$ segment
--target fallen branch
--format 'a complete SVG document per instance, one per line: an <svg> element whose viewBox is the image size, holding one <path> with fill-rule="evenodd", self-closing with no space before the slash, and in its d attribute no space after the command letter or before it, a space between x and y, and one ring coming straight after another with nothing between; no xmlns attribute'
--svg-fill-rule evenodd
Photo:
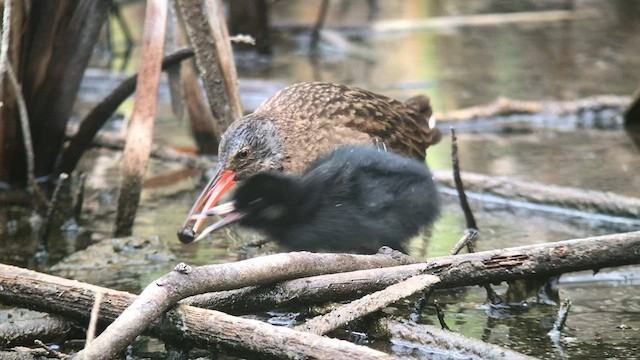
<svg viewBox="0 0 640 360"><path fill-rule="evenodd" d="M627 197L609 192L605 192L560 186L544 183L524 181L506 177L497 177L467 172L462 172L466 187L471 191L481 193L488 193L512 199L518 199L536 203L545 204L577 209L590 212L596 212L611 215L635 218L640 218L640 198ZM433 173L436 181L447 186L455 187L452 176L448 171L434 170Z"/></svg>
<svg viewBox="0 0 640 360"><path fill-rule="evenodd" d="M443 349L451 353L449 358L465 358L525 360L526 359L535 359L525 355L505 348L461 335L451 331L438 329L433 326L413 323L405 320L401 321L397 321L384 318L377 323L378 336L391 339L396 345L414 348L416 344L421 346L422 348L427 347L425 356L432 355L436 352L441 355Z"/></svg>
<svg viewBox="0 0 640 360"><path fill-rule="evenodd" d="M640 231L581 239L436 258L426 262L428 272L441 278L437 288L446 288L540 276L556 275L567 272L640 263ZM166 303L194 292L270 283L293 277L333 271L349 271L360 267L389 266L407 261L406 257L399 261L379 254L372 256L336 254L289 253L272 255L228 264L212 265L193 268L188 272L186 267L180 268L148 286L143 295L169 293L156 299ZM104 293L100 314L100 320L111 321L135 299L133 295L0 264L0 303L19 306L87 320L94 301L93 294L99 291ZM215 312L217 317L208 318L211 313L199 313L192 319L189 314L170 312L164 316L152 302L144 298L137 302L138 306L128 308L142 324L138 323L133 331L121 325L131 325L131 318L114 322L110 328L125 333L121 337L130 338L140 333L151 323L149 330L160 338L184 339L195 344L221 343L231 348L252 348L246 342L252 340L260 342L252 333L246 336L230 336L238 333L234 325L237 318ZM215 322L209 327L203 327L204 320ZM96 355L100 358L112 356L111 352ZM222 317L229 323L220 324L218 317ZM242 323L247 327L259 325ZM101 335L92 344L100 342ZM180 312L186 307L180 306Z"/></svg>
<svg viewBox="0 0 640 360"><path fill-rule="evenodd" d="M268 284L300 277L328 273L401 264L398 260L406 257L394 257L381 254L371 256L363 255L333 254L316 254L304 252L271 255L227 264L190 267L181 263L170 273L162 277L146 287L135 302L130 306L99 336L77 355L81 358L91 359L110 358L120 353L134 338L145 330L153 319L160 317L165 311L182 299L194 295L211 291L226 290L254 285Z"/></svg>
<svg viewBox="0 0 640 360"><path fill-rule="evenodd" d="M297 358L301 357L347 359L359 358L386 359L390 358L386 354L341 340L332 339L271 325L255 320L239 318L215 311L180 305L160 319L154 319L148 331L158 338L169 341L181 341L186 347L197 346L205 348L215 344L225 350L240 353L267 356L275 356L283 358ZM103 324L113 321L136 299L136 295L40 273L12 266L0 264L0 302L6 304L50 312L88 322L94 302L94 294L103 293L103 300L100 305L99 318ZM112 359L114 354L100 354L92 359Z"/></svg>
<svg viewBox="0 0 640 360"><path fill-rule="evenodd" d="M197 295L184 299L180 303L194 306L239 314L286 306L290 308L312 304L319 304L353 299L360 296L378 291L414 276L425 273L429 267L427 263L415 264L322 275L285 281L271 286L256 286L239 289Z"/></svg>
<svg viewBox="0 0 640 360"><path fill-rule="evenodd" d="M329 332L345 325L352 321L363 317L395 302L431 287L441 281L438 277L430 275L418 275L396 284L392 285L381 291L366 296L347 304L341 306L327 314L323 315L307 320L304 324L294 327L294 329L319 335L325 334Z"/></svg>
<svg viewBox="0 0 640 360"><path fill-rule="evenodd" d="M502 116L507 116L517 114L538 114L542 113L559 116L579 113L586 110L592 110L613 109L621 111L631 102L629 97L606 95L601 95L576 100L566 101L545 101L539 102L518 100L501 97L489 104L471 107L444 113L438 113L433 115L440 121L456 121L471 120L481 118L492 118Z"/></svg>
<svg viewBox="0 0 640 360"><path fill-rule="evenodd" d="M203 169L213 167L214 163L203 157L200 157L194 154L177 151L170 147L162 146L152 143L150 156L157 159L179 163L187 167ZM124 150L125 139L122 135L108 131L98 131L93 138L93 145L99 147L115 150ZM73 137L78 130L78 125L68 125L66 131L67 137Z"/></svg>
<svg viewBox="0 0 640 360"><path fill-rule="evenodd" d="M31 346L36 339L47 342L60 340L58 339L67 337L71 334L78 335L82 333L68 320L52 316L42 316L44 317L6 322L0 324L0 348L6 348L18 346Z"/></svg>

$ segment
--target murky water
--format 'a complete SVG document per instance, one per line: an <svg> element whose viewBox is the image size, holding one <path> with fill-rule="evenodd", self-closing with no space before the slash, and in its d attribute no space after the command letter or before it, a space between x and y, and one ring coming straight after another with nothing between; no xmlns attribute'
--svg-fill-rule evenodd
<svg viewBox="0 0 640 360"><path fill-rule="evenodd" d="M245 105L250 110L281 86L298 81L322 80L358 85L402 99L418 93L429 93L438 112L491 102L498 96L532 100L565 100L600 94L630 95L640 83L640 67L638 63L640 1L599 1L506 2L502 1L381 1L373 23L368 21L366 2L332 2L328 19L329 32L321 46L318 59L307 56L308 33L291 30L290 23L312 23L320 3L302 1L273 3L273 21L278 27L273 58L264 60L240 54L239 68ZM640 338L640 284L637 267L605 272L596 279L588 273L563 275L560 295L573 301L567 332L557 346L545 335L553 323L556 307L531 303L528 309L513 309L496 317L485 314L483 291L471 287L463 300L444 305L447 318L453 330L543 358L638 358ZM619 119L611 119L606 130L582 126L573 118L551 120L552 126L536 126L519 133L487 132L469 125L458 135L462 170L556 184L640 196L640 145L619 127ZM244 232L234 229L219 233L214 240L182 246L174 236L201 185L200 178L185 176L169 184L148 181L133 233L142 237L158 235L179 261L196 264L236 261ZM628 226L572 216L561 216L499 204L471 200L481 232L479 250L563 240L631 230ZM84 216L81 226L96 233L109 234L113 222L120 154L107 150L97 150L85 157L82 167L88 174ZM479 26L461 25L431 25L419 30L380 30L398 18L417 20L438 16L459 16L503 12L572 9L573 19ZM443 195L447 206L429 238L415 238L410 249L415 256L431 257L447 253L464 231L464 220L454 197ZM32 236L28 243L19 232L0 241L0 261L33 267L32 254L39 244ZM174 121L166 105L162 105L156 129L156 142L174 146L191 145L187 124ZM132 276L133 283L122 284L103 277L93 282L130 289L144 285L172 268L176 261L164 259ZM429 151L429 166L439 169L450 169L449 142L446 138ZM63 235L55 258L88 245L88 237L69 230ZM152 161L148 172L151 179L185 170L177 165ZM346 23L351 28L339 30ZM114 271L113 278L123 275Z"/></svg>

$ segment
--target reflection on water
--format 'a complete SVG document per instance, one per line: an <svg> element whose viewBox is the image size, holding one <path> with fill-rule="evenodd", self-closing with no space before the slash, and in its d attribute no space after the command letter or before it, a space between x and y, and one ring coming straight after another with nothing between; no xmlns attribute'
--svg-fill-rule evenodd
<svg viewBox="0 0 640 360"><path fill-rule="evenodd" d="M621 129L615 130L576 129L571 131L560 131L552 127L525 134L459 134L459 155L463 171L467 171L499 176L508 176L526 180L603 191L609 191L630 196L639 196L640 182L640 152L629 135ZM431 167L450 169L450 138L443 138L443 142L430 150L429 160Z"/></svg>
<svg viewBox="0 0 640 360"><path fill-rule="evenodd" d="M547 2L463 1L378 1L379 9L372 23L402 18L420 20L435 17L541 10L570 10L577 18L573 20L529 22L490 26L463 26L435 28L419 31L387 32L366 31L367 1L333 2L327 20L327 26L356 25L363 30L341 33L348 42L326 41L320 50L321 59L309 59L306 49L308 35L281 31L274 46L274 57L263 67L254 64L239 67L240 76L280 80L286 83L318 80L360 85L370 89L379 89L392 96L404 97L425 92L432 97L436 110L444 111L490 102L499 96L535 100L549 99L566 100L597 94L631 95L640 82L636 49L640 47L640 38L637 34L640 24L637 20L640 11L638 1L551 1ZM317 13L317 4L304 1L274 3L272 11L273 24L296 22L312 23ZM351 51L354 45L359 51Z"/></svg>

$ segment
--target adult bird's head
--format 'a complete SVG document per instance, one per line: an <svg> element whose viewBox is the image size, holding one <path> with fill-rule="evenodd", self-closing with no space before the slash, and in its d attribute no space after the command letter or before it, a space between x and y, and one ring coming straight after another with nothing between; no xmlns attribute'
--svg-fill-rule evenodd
<svg viewBox="0 0 640 360"><path fill-rule="evenodd" d="M204 216L199 217L193 215L204 214L216 205L225 192L237 182L247 178L259 172L272 170L281 171L285 154L284 143L273 123L257 114L251 114L239 121L232 124L222 136L219 148L219 161L212 177L195 202L178 232L178 239L184 243L190 243L194 241L206 217Z"/></svg>

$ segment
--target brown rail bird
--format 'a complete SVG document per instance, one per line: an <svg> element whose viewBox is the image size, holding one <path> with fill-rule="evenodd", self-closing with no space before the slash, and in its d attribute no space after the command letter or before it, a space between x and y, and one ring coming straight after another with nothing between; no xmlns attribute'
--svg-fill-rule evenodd
<svg viewBox="0 0 640 360"><path fill-rule="evenodd" d="M219 162L212 178L194 204L178 233L179 240L184 243L191 243L198 234L205 217L199 217L193 215L206 213L235 182L245 179L261 171L280 171L299 174L319 156L330 152L340 145L351 144L379 144L399 154L424 161L426 148L440 140L440 132L428 124L433 113L427 96L419 95L402 102L362 89L329 83L315 82L294 84L283 89L260 105L254 112L231 124L222 136L219 148Z"/></svg>

